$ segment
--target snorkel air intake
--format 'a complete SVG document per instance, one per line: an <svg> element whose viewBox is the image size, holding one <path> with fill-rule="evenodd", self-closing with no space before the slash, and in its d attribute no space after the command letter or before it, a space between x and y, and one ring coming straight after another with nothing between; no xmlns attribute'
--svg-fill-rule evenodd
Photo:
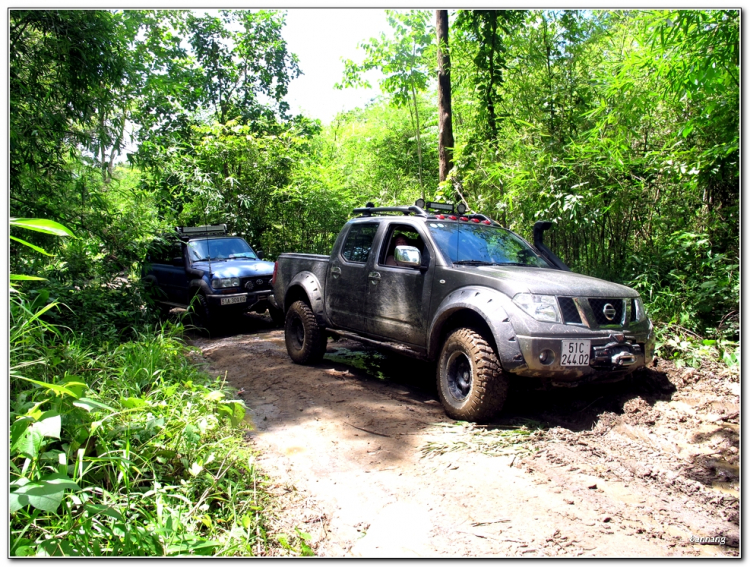
<svg viewBox="0 0 750 567"><path fill-rule="evenodd" d="M551 228L553 223L550 221L538 221L534 224L533 235L534 246L540 253L554 268L565 271L570 271L570 268L543 243L543 233L550 228Z"/></svg>

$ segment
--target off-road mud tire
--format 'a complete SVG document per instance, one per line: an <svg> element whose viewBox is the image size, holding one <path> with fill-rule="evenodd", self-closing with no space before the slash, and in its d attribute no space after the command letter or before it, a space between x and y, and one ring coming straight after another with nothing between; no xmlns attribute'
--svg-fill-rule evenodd
<svg viewBox="0 0 750 567"><path fill-rule="evenodd" d="M502 409L508 393L508 379L504 374L496 354L491 345L481 334L471 328L461 328L454 331L446 338L438 360L437 375L438 394L447 414L453 419L477 422L489 420ZM457 375L470 377L470 381L456 379Z"/></svg>
<svg viewBox="0 0 750 567"><path fill-rule="evenodd" d="M285 341L288 353L294 363L306 365L313 364L321 361L325 353L327 339L324 331L318 324L310 307L304 301L297 301L291 305L286 314L285 323Z"/></svg>

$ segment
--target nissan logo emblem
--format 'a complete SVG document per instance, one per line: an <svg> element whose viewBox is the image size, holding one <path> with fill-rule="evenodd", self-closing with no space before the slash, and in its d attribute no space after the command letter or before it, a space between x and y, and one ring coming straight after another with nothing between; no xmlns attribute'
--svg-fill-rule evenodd
<svg viewBox="0 0 750 567"><path fill-rule="evenodd" d="M603 310L602 310L604 315L607 319L608 321L612 321L614 318L616 314L616 310L613 305L612 305L608 303L604 305Z"/></svg>

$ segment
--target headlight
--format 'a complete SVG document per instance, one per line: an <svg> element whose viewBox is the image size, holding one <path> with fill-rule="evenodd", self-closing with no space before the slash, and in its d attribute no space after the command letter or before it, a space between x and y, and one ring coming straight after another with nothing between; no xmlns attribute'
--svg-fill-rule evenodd
<svg viewBox="0 0 750 567"><path fill-rule="evenodd" d="M520 293L513 298L513 302L535 319L539 321L560 323L561 319L557 301L555 296L527 294L528 293Z"/></svg>
<svg viewBox="0 0 750 567"><path fill-rule="evenodd" d="M233 277L235 278L230 278L214 279L211 286L215 289L235 287L239 287L239 278Z"/></svg>

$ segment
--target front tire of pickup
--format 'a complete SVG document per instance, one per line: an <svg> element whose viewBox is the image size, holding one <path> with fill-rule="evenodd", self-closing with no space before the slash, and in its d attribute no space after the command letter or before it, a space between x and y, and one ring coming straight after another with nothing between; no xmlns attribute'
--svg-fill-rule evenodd
<svg viewBox="0 0 750 567"><path fill-rule="evenodd" d="M287 312L285 322L285 342L289 356L296 364L313 364L321 361L325 353L327 340L324 332L318 324L310 307L304 301L297 301L292 304Z"/></svg>
<svg viewBox="0 0 750 567"><path fill-rule="evenodd" d="M447 414L453 419L469 421L486 421L502 410L508 391L508 381L503 372L497 356L489 342L480 333L468 328L461 328L452 332L445 341L439 358L437 372L438 394Z"/></svg>

